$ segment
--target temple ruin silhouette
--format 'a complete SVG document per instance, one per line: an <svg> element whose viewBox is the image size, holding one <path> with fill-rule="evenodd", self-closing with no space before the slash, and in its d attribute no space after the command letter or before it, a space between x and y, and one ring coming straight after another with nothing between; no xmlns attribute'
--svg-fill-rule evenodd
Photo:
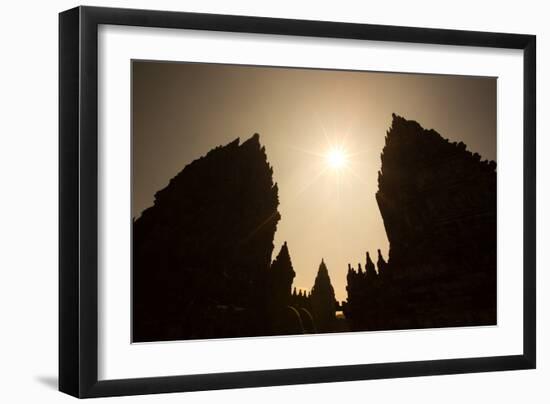
<svg viewBox="0 0 550 404"><path fill-rule="evenodd" d="M186 166L155 197L154 204L133 221L132 332L134 342L262 336L313 333L496 324L496 165L467 150L465 143L451 143L433 130L425 130L416 122L394 115L382 152L376 197L390 245L387 262L378 249L376 265L367 251L364 264L349 265L347 275L347 300L340 304L336 300L327 265L322 257L311 291L292 288L296 272L291 259L291 247L285 241L272 262L275 234L279 220L279 191L258 133L241 144L239 139L214 149Z"/></svg>
<svg viewBox="0 0 550 404"><path fill-rule="evenodd" d="M330 280L327 266L322 258L313 287L309 296L310 303L312 312L317 324L317 330L320 332L329 332L334 329L336 317L335 316L336 308L337 304L333 287Z"/></svg>
<svg viewBox="0 0 550 404"><path fill-rule="evenodd" d="M267 160L265 149L260 145L259 134L255 135L241 144L238 139L224 146L213 149L203 157L192 162L173 178L166 187L155 194L154 205L144 211L133 224L133 312L132 333L134 342L235 337L316 332L314 316L311 311L314 307L322 312L322 323L327 315L320 303L310 306L305 295L299 300L290 291L295 274L286 242L272 263L273 241L280 215L278 211L278 189L272 178L273 171ZM330 289L322 282L330 281L327 274L317 287L316 297Z"/></svg>
<svg viewBox="0 0 550 404"><path fill-rule="evenodd" d="M356 269L349 265L347 277L348 298L344 305L344 313L352 330L379 330L434 327L496 325L496 249L497 245L496 220L496 162L482 161L479 154L467 151L464 143L450 142L433 130L425 130L416 122L394 115L391 127L387 133L381 159L382 163L378 178L379 189L376 196L390 245L387 263L378 249L377 270L368 252L364 272L359 263Z"/></svg>

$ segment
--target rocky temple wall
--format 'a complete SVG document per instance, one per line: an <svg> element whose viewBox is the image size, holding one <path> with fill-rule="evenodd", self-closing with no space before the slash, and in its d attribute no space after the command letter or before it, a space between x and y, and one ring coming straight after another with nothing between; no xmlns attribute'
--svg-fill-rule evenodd
<svg viewBox="0 0 550 404"><path fill-rule="evenodd" d="M173 178L165 188L156 193L154 205L146 210L133 224L133 332L135 341L220 337L227 336L252 335L264 332L265 322L266 276L271 264L274 236L280 216L278 210L278 190L272 179L272 169L257 134L241 144L238 139L225 146L214 149L204 156L192 162Z"/></svg>
<svg viewBox="0 0 550 404"><path fill-rule="evenodd" d="M356 330L434 327L496 324L496 164L492 161L482 161L479 154L468 151L464 143L452 143L433 130L425 130L416 122L395 115L388 133L381 157L382 166L379 175L379 188L376 197L390 244L388 263L379 257L377 271L366 272L350 267L348 273L348 298L345 311L352 328ZM374 268L368 257L366 266Z"/></svg>

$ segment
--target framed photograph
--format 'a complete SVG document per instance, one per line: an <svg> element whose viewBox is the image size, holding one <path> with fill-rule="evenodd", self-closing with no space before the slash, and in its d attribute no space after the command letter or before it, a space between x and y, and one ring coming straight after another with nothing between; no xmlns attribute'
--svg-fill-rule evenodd
<svg viewBox="0 0 550 404"><path fill-rule="evenodd" d="M526 369L536 367L535 312L535 82L536 36L526 35L158 11L79 7L59 14L60 167L59 390L79 398Z"/></svg>

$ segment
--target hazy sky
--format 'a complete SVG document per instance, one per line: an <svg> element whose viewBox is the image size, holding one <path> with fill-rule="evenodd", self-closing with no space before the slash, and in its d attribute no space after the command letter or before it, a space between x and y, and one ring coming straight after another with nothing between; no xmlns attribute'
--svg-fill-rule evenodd
<svg viewBox="0 0 550 404"><path fill-rule="evenodd" d="M238 137L242 142L257 132L274 169L274 180L279 186L281 220L277 228L273 258L286 240L296 274L294 286L309 290L312 286L321 258L325 259L338 301L345 299L347 264L364 263L367 249L375 259L378 247L387 259L388 242L375 197L380 158L386 132L390 125L392 112L417 121L425 128L432 128L451 141L461 141L484 158L496 160L496 78L383 73L203 64L142 62L133 61L133 214L136 218L146 208L152 205L154 193L164 187L187 164L205 154L215 146L224 145ZM325 155L337 146L348 156L344 166L338 169L332 166Z"/></svg>

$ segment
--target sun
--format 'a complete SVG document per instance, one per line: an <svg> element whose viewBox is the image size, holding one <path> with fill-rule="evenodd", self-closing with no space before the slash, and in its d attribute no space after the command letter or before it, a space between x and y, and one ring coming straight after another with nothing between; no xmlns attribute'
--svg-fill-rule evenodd
<svg viewBox="0 0 550 404"><path fill-rule="evenodd" d="M345 167L348 161L348 158L346 153L343 149L339 148L331 148L326 155L326 161L329 167L337 170Z"/></svg>

